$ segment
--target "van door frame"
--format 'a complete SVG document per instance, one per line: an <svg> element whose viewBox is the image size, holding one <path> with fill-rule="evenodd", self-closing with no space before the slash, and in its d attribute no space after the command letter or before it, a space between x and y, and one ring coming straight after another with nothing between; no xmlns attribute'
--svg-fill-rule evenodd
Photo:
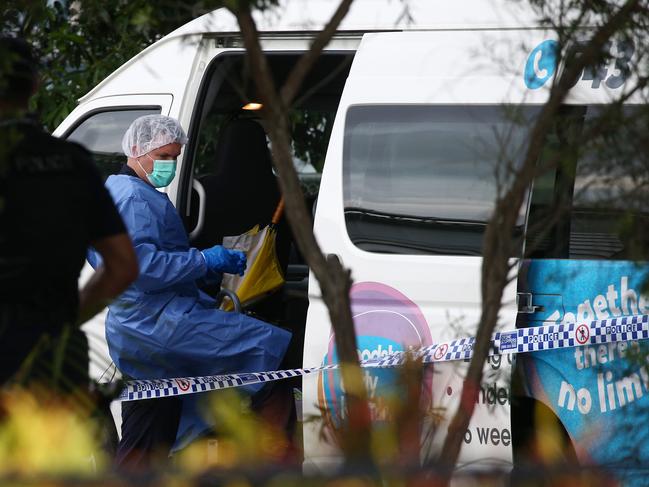
<svg viewBox="0 0 649 487"><path fill-rule="evenodd" d="M207 37L204 41L214 41L218 45L219 41L228 47L216 52L201 71L202 75L196 92L196 96L191 108L190 120L187 133L189 140L183 155L183 163L177 179L178 189L176 195L176 207L181 215L188 217L191 211L191 190L194 186L194 159L204 106L208 86L212 79L214 63L224 56L246 56L246 51L239 46L235 39L227 38L229 42L223 43L223 38L219 37L215 39ZM290 55L298 57L308 51L308 45L304 43L305 49L286 49L286 42L307 43L312 37L305 34L298 34L294 36L267 37L262 35L262 47L266 55ZM359 44L361 36L350 35L334 37L327 48L322 52L321 56L335 54L351 55L356 50L351 48L345 48L345 43L355 42ZM343 43L341 48L337 47L335 43ZM188 233L192 233L196 229L187 229ZM276 44L279 49L272 49Z"/></svg>
<svg viewBox="0 0 649 487"><path fill-rule="evenodd" d="M119 95L96 98L91 100L76 107L66 119L58 126L53 135L64 139L80 124L94 114L107 111L140 109L141 108L159 108L161 114L168 115L171 109L173 98L173 94L133 94L129 95Z"/></svg>

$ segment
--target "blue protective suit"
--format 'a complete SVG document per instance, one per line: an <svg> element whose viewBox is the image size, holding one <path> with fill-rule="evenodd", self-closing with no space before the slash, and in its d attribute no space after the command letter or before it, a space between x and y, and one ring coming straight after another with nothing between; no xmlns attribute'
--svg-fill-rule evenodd
<svg viewBox="0 0 649 487"><path fill-rule="evenodd" d="M132 239L140 269L140 276L121 296L110 305L106 323L106 336L111 357L122 373L136 379L166 378L272 370L277 369L286 351L291 336L289 332L243 314L226 312L217 309L215 300L199 290L195 281L207 275L207 267L200 251L189 246L188 238L178 213L165 194L158 191L137 177L121 174L108 177L106 184ZM178 438L183 438L185 443L206 428L194 413L197 396L193 395L184 400L183 413ZM100 262L98 254L90 251L88 259L95 268ZM263 385L247 386L246 392L254 395Z"/></svg>

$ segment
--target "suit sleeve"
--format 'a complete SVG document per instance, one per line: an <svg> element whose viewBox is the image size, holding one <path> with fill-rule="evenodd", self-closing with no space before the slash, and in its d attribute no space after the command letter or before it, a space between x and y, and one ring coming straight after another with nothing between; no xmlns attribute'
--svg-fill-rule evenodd
<svg viewBox="0 0 649 487"><path fill-rule="evenodd" d="M122 201L119 205L119 211L129 231L138 261L140 270L140 274L133 286L143 291L155 291L167 288L173 285L197 280L207 274L207 268L204 258L198 249L192 248L180 251L168 251L160 248L161 236L161 226L165 223L156 221L152 218L153 212L148 202L135 196Z"/></svg>

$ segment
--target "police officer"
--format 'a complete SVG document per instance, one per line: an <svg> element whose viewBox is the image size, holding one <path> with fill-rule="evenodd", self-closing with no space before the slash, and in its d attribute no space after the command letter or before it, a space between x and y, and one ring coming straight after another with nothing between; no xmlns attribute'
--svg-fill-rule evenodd
<svg viewBox="0 0 649 487"><path fill-rule="evenodd" d="M38 382L68 390L87 388L87 344L78 324L100 310L113 298L123 291L138 276L137 262L130 239L93 163L89 152L79 145L57 139L47 134L27 114L28 101L37 86L37 64L27 43L14 38L0 37L0 210L0 361L0 385L20 379ZM78 290L78 280L87 249L91 244L101 255L104 262L82 289ZM55 352L65 356L73 374L61 373L54 360Z"/></svg>

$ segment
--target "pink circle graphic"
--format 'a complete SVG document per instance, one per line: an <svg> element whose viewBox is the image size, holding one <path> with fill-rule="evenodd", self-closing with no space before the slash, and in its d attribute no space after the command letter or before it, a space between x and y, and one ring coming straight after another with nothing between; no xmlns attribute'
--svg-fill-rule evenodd
<svg viewBox="0 0 649 487"><path fill-rule="evenodd" d="M392 353L432 345L432 338L428 324L419 307L401 292L385 284L374 282L363 282L353 285L350 294L352 311L357 338L359 358L363 360L380 358ZM326 411L333 426L339 425L344 415L341 398L343 397L338 371L328 371L320 374L318 399L321 410ZM397 372L393 369L365 369L370 397L374 391L379 397L384 388L392 387ZM433 371L432 366L428 366L425 372L422 387L422 402L429 404L431 400ZM337 363L335 337L331 334L327 354L323 360L324 364Z"/></svg>

